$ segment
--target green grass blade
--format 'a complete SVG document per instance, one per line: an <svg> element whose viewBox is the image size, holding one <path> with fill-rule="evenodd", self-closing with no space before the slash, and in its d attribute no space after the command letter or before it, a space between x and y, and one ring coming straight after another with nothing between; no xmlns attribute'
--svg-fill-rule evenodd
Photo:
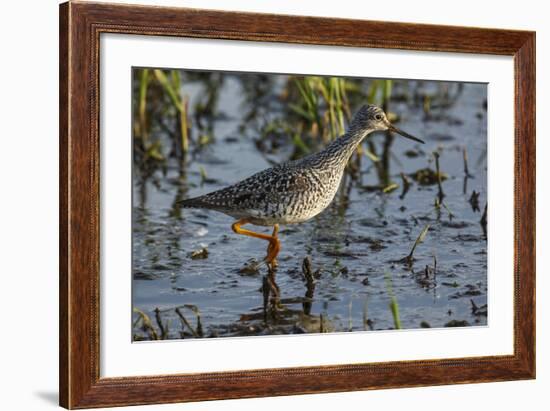
<svg viewBox="0 0 550 411"><path fill-rule="evenodd" d="M305 110L301 107L298 105L294 103L290 103L289 102L288 107L297 114L312 122L316 120L315 119L313 115L309 112Z"/></svg>
<svg viewBox="0 0 550 411"><path fill-rule="evenodd" d="M143 69L140 74L139 93L138 113L139 117L139 121L140 133L143 140L146 140L148 135L146 113L147 97L147 93L149 81L149 69Z"/></svg>
<svg viewBox="0 0 550 411"><path fill-rule="evenodd" d="M293 138L293 142L296 147L301 150L304 154L308 154L310 151L310 150L306 144L304 142L301 137L298 133L296 133Z"/></svg>
<svg viewBox="0 0 550 411"><path fill-rule="evenodd" d="M378 94L380 85L380 80L373 80L369 88L367 96L367 100L369 104L373 104L376 102L376 98Z"/></svg>
<svg viewBox="0 0 550 411"><path fill-rule="evenodd" d="M366 148L364 148L363 153L372 161L376 163L377 162L381 161L380 157L373 153L370 149Z"/></svg>
<svg viewBox="0 0 550 411"><path fill-rule="evenodd" d="M166 74L160 69L155 69L154 74L158 82L160 83L164 90L168 95L175 107L181 112L182 110L182 104L179 97L179 92L174 89L173 85Z"/></svg>
<svg viewBox="0 0 550 411"><path fill-rule="evenodd" d="M382 105L386 105L391 97L393 81L391 80L384 80L383 83L383 88Z"/></svg>
<svg viewBox="0 0 550 411"><path fill-rule="evenodd" d="M422 230L414 243L410 253L408 257L410 261L412 258L415 250L418 245L423 242L429 230L430 226L428 223Z"/></svg>
<svg viewBox="0 0 550 411"><path fill-rule="evenodd" d="M386 272L385 275L387 291L390 298L389 308L390 308L394 322L395 329L402 329L400 318L399 310L399 306L396 298L393 291L393 286L392 279L390 273Z"/></svg>

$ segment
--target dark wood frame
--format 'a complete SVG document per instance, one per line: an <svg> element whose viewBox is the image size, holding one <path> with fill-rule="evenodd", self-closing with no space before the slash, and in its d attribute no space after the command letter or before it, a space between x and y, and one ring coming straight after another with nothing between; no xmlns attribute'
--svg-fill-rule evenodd
<svg viewBox="0 0 550 411"><path fill-rule="evenodd" d="M221 399L465 383L527 379L535 378L535 32L412 24L212 11L191 9L85 3L65 3L60 6L60 405L69 408L81 408ZM477 53L513 56L515 67L515 158L514 355L313 367L116 378L100 378L99 367L99 120L99 50L101 33L126 33L130 34L280 42L429 51Z"/></svg>

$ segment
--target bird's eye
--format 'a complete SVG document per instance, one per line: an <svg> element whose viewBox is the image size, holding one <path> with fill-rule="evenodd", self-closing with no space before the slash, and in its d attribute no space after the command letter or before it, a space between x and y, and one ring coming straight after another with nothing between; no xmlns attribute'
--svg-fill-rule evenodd
<svg viewBox="0 0 550 411"><path fill-rule="evenodd" d="M378 121L382 120L382 115L380 114L376 114L375 117L376 120Z"/></svg>

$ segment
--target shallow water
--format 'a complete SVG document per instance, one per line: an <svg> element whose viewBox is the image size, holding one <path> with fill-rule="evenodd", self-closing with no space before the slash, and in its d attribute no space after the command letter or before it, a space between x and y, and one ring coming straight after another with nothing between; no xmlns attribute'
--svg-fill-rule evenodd
<svg viewBox="0 0 550 411"><path fill-rule="evenodd" d="M155 319L155 308L159 308L162 320L168 323L168 338L192 338L188 328L184 332L174 307L192 305L199 309L204 336L237 336L311 332L390 329L395 326L390 307L389 277L398 306L402 328L441 327L448 325L486 325L487 283L487 241L479 222L486 202L486 85L467 83L453 106L437 111L435 117L427 120L422 108L396 101L391 103L391 110L401 116L398 127L427 141L421 146L396 136L392 147L391 178L401 185L400 171L409 174L425 167L435 168L431 153L439 147L441 170L450 177L442 183L445 204L454 217L450 219L447 209L436 210L437 185L423 185L413 182L405 196L401 197L401 188L387 194L366 190L364 186L377 185L378 181L370 159L362 160L362 184L352 184L347 209L336 199L329 208L315 218L303 224L281 227L280 236L282 247L275 279L280 291L280 306L275 315L264 316L263 276L268 272L264 265L257 273L241 273L241 269L253 258L259 260L266 255L265 241L236 235L231 230L232 218L213 211L185 209L178 215L173 206L175 199L196 196L227 186L271 165L268 159L280 162L288 159L292 148L285 147L267 156L256 147L253 131L242 132L245 101L241 82L229 76L219 91L218 114L212 123L215 142L199 152L184 169L174 159L168 162L165 172L143 181L134 170L133 245L133 305ZM313 271L319 270L310 309L304 313L305 280L302 271L302 261L310 255ZM431 226L424 240L416 249L412 266L397 261L408 255L415 240L427 223ZM184 92L190 96L190 108L201 95L201 87L195 83L184 84ZM468 152L470 177L464 194L464 170L462 149L465 145ZM474 211L469 201L473 189L479 193L480 211ZM197 318L187 307L181 311L193 326ZM193 258L192 253L207 247L207 258ZM135 326L135 339L147 338L147 333ZM376 134L370 137L381 146L384 136ZM424 88L436 87L434 83L426 82ZM474 313L472 301L479 309Z"/></svg>

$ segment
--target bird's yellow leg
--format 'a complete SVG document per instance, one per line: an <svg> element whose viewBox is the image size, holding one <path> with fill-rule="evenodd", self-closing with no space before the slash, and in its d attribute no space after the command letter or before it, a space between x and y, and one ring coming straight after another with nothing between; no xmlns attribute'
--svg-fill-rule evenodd
<svg viewBox="0 0 550 411"><path fill-rule="evenodd" d="M280 250L280 242L278 238L279 225L275 224L273 229L272 236L272 238L276 241L274 242L270 242L270 243L267 249L267 258L268 260L272 254L271 263L272 267L275 268L278 266L278 261L277 263L276 256L279 254Z"/></svg>
<svg viewBox="0 0 550 411"><path fill-rule="evenodd" d="M255 232L240 227L250 222L246 219L242 219L235 222L232 226L233 231L238 234L244 235L269 241L268 253L265 259L266 262L273 265L273 263L280 250L280 244L279 240L277 236L278 230L278 224L274 228L273 234L272 236Z"/></svg>

